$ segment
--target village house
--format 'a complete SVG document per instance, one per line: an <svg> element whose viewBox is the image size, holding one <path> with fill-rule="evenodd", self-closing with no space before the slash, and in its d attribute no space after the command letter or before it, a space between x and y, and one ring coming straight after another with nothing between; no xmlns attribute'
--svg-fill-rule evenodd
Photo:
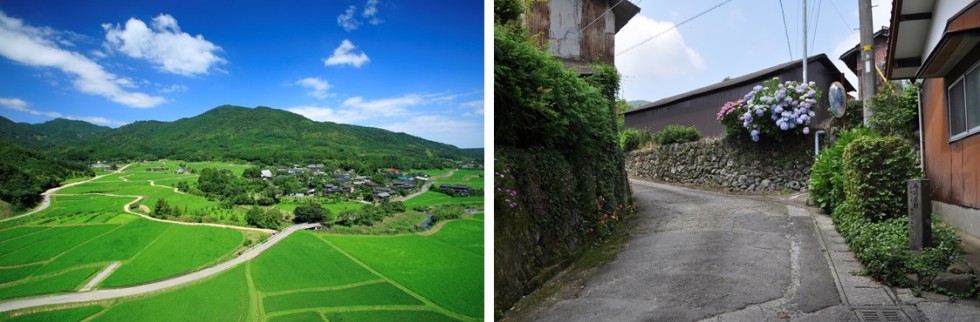
<svg viewBox="0 0 980 322"><path fill-rule="evenodd" d="M532 2L525 15L525 23L529 33L539 45L546 46L567 67L574 68L579 74L592 74L591 70L588 66L593 63L601 63L614 66L615 48L615 35L641 10L630 1L584 0L550 0Z"/></svg>
<svg viewBox="0 0 980 322"><path fill-rule="evenodd" d="M873 46L872 46L874 69L872 71L875 75L877 85L881 83L880 77L886 69L889 32L888 26L882 28L873 34ZM857 89L862 88L863 78L859 76L862 75L864 70L864 64L860 52L860 43L856 45L842 54L839 58L847 67L853 73L858 76L858 80Z"/></svg>
<svg viewBox="0 0 980 322"><path fill-rule="evenodd" d="M272 171L267 169L263 169L262 171L261 169L261 178L268 179L273 177L273 175Z"/></svg>
<svg viewBox="0 0 980 322"><path fill-rule="evenodd" d="M796 60L767 68L753 73L722 81L718 83L666 98L644 105L624 113L624 127L658 132L668 125L674 124L695 127L706 137L721 136L725 135L725 128L717 119L718 110L727 102L741 99L755 86L775 77L779 77L783 81L802 81L802 60ZM832 83L839 80L844 86L846 91L855 90L837 68L824 53L808 58L808 80L816 83L817 88L826 93ZM816 114L810 124L817 125L829 116L827 111L829 94L821 97L817 108L812 109Z"/></svg>
<svg viewBox="0 0 980 322"><path fill-rule="evenodd" d="M441 184L437 190L444 193L463 196L468 196L476 194L476 190L469 186L465 185Z"/></svg>
<svg viewBox="0 0 980 322"><path fill-rule="evenodd" d="M932 209L943 221L972 236L980 237L980 146L980 59L980 2L963 0L953 1L897 1L893 2L888 49L886 75L888 79L922 80L919 99L921 158L925 176L930 180Z"/></svg>

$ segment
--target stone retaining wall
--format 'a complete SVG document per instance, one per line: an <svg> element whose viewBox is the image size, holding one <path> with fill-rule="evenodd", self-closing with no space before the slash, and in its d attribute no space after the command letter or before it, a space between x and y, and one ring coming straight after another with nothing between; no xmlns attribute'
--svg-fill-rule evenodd
<svg viewBox="0 0 980 322"><path fill-rule="evenodd" d="M812 142L808 149L804 140L791 144L782 144L775 147L758 145L752 142L743 143L725 139L706 139L696 142L655 147L633 151L627 154L626 167L629 176L663 182L688 184L741 192L806 191L813 159Z"/></svg>

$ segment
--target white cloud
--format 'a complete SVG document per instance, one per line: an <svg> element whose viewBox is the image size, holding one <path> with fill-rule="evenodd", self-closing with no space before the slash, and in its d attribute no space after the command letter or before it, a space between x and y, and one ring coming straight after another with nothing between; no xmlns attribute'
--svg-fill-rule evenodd
<svg viewBox="0 0 980 322"><path fill-rule="evenodd" d="M483 147L483 124L479 122L468 121L437 115L425 115L423 116L416 116L404 121L379 125L379 127L394 132L402 132L434 141L445 143L464 148Z"/></svg>
<svg viewBox="0 0 980 322"><path fill-rule="evenodd" d="M339 47L334 50L332 55L324 60L326 66L343 65L347 64L355 67L359 67L364 64L370 61L369 57L362 51L358 52L355 52L356 46L346 38L341 43Z"/></svg>
<svg viewBox="0 0 980 322"><path fill-rule="evenodd" d="M13 110L28 113L33 115L50 117L53 118L62 118L72 120L79 120L95 124L106 125L115 125L117 126L126 124L129 122L118 121L96 116L77 116L67 115L57 112L35 110L30 108L28 103L18 98L6 98L0 97L0 106Z"/></svg>
<svg viewBox="0 0 980 322"><path fill-rule="evenodd" d="M28 103L18 98L6 98L0 97L0 105L1 105L10 109L21 111L27 111Z"/></svg>
<svg viewBox="0 0 980 322"><path fill-rule="evenodd" d="M377 7L379 0L367 0L364 10L362 14L363 17L369 19L369 23L373 25L377 25L383 22L380 18L377 17L378 10Z"/></svg>
<svg viewBox="0 0 980 322"><path fill-rule="evenodd" d="M346 11L342 14L337 17L337 21L338 25L342 27L349 32L355 30L360 27L360 22L354 16L356 12L356 6L350 5Z"/></svg>
<svg viewBox="0 0 980 322"><path fill-rule="evenodd" d="M681 34L676 28L646 42L616 57L616 67L623 76L622 86L625 97L641 97L643 92L647 92L658 83L674 77L678 77L705 70L706 65L701 55L693 49L687 46ZM660 22L642 15L636 15L616 36L616 43L619 51L625 50L643 41L674 27L672 22Z"/></svg>
<svg viewBox="0 0 980 322"><path fill-rule="evenodd" d="M312 89L313 90L307 93L310 96L320 99L324 99L329 96L327 91L332 87L326 80L321 79L318 77L308 77L295 82L295 84L300 86L305 87Z"/></svg>
<svg viewBox="0 0 980 322"><path fill-rule="evenodd" d="M30 66L56 68L74 77L73 86L83 93L102 96L114 102L131 107L148 108L166 102L165 98L148 95L140 92L127 92L120 87L119 82L126 82L118 76L105 71L103 67L81 54L60 48L52 36L49 28L38 28L25 25L21 19L13 18L0 11L0 55L18 63Z"/></svg>
<svg viewBox="0 0 980 322"><path fill-rule="evenodd" d="M460 106L467 109L472 109L472 112L467 112L464 116L484 115L484 100L480 99L482 100L477 100L461 103Z"/></svg>
<svg viewBox="0 0 980 322"><path fill-rule="evenodd" d="M188 76L199 74L207 74L215 65L227 62L217 55L221 48L205 39L202 35L193 36L181 31L176 19L166 14L161 14L151 21L152 29L139 19L131 18L121 28L119 24L103 24L106 34L105 39L110 48L117 50L131 57L145 59L156 65L158 69L170 73Z"/></svg>
<svg viewBox="0 0 980 322"><path fill-rule="evenodd" d="M313 120L352 124L359 121L372 120L395 117L405 117L413 114L409 109L410 107L428 104L443 104L449 95L437 94L417 94L413 93L395 97L369 100L359 96L347 98L339 107L334 108L312 105L297 106L286 109L292 112L303 115Z"/></svg>
<svg viewBox="0 0 980 322"><path fill-rule="evenodd" d="M179 84L174 84L170 86L159 90L160 92L165 93L175 93L187 91L189 87Z"/></svg>

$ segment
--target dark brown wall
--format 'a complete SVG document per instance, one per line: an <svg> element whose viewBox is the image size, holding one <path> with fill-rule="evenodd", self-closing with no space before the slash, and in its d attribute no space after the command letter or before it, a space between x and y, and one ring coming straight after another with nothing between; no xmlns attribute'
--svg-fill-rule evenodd
<svg viewBox="0 0 980 322"><path fill-rule="evenodd" d="M924 80L921 93L924 145L923 149L925 164L925 173L927 178L931 180L932 194L933 200L974 208L980 208L980 133L954 142L949 142L949 135L945 79L939 78L933 78Z"/></svg>
<svg viewBox="0 0 980 322"><path fill-rule="evenodd" d="M693 126L702 132L704 137L723 136L725 132L724 127L716 118L719 110L727 102L743 98L754 86L759 85L775 76L779 76L782 81L793 80L802 80L802 66L793 69L771 74L758 78L753 81L676 101L657 108L625 115L625 127L630 128L645 129L655 132L671 124ZM819 105L815 110L816 114L810 125L814 126L828 117L829 113L826 109L829 105L826 93L831 83L835 81L840 81L840 75L835 71L827 69L822 63L810 62L808 68L809 80L816 83L822 94Z"/></svg>
<svg viewBox="0 0 980 322"><path fill-rule="evenodd" d="M605 14L612 15L612 12L606 13L610 5L609 0L582 0L582 6L576 9L581 11L581 21L577 23L579 28L589 25L587 29L581 31L579 47L580 57L559 57L564 60L582 63L591 63L598 62L614 66L614 60L615 32L606 32L615 26L607 26L605 19L595 19ZM535 2L530 6L525 15L525 20L529 33L539 46L544 46L548 44L552 23L549 16L553 10L570 10L572 6L562 6L550 7L548 1Z"/></svg>

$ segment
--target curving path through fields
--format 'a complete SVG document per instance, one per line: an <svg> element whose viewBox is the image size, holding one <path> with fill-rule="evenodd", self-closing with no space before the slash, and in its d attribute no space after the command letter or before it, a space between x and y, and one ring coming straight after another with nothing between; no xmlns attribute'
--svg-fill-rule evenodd
<svg viewBox="0 0 980 322"><path fill-rule="evenodd" d="M41 205L31 211L24 214L3 219L0 219L0 222L17 219L32 215L46 209L50 206L50 196L55 194L58 190L90 182L112 174L120 173L133 164L128 164L111 173L101 175L85 180L64 185L50 189L42 193L43 199Z"/></svg>
<svg viewBox="0 0 980 322"><path fill-rule="evenodd" d="M0 312L4 312L14 310L38 306L85 302L140 295L180 286L215 275L254 258L297 230L309 229L321 226L318 222L311 224L297 224L290 227L251 248L235 258L208 268L172 278L138 286L73 293L69 294L48 296L0 303Z"/></svg>

